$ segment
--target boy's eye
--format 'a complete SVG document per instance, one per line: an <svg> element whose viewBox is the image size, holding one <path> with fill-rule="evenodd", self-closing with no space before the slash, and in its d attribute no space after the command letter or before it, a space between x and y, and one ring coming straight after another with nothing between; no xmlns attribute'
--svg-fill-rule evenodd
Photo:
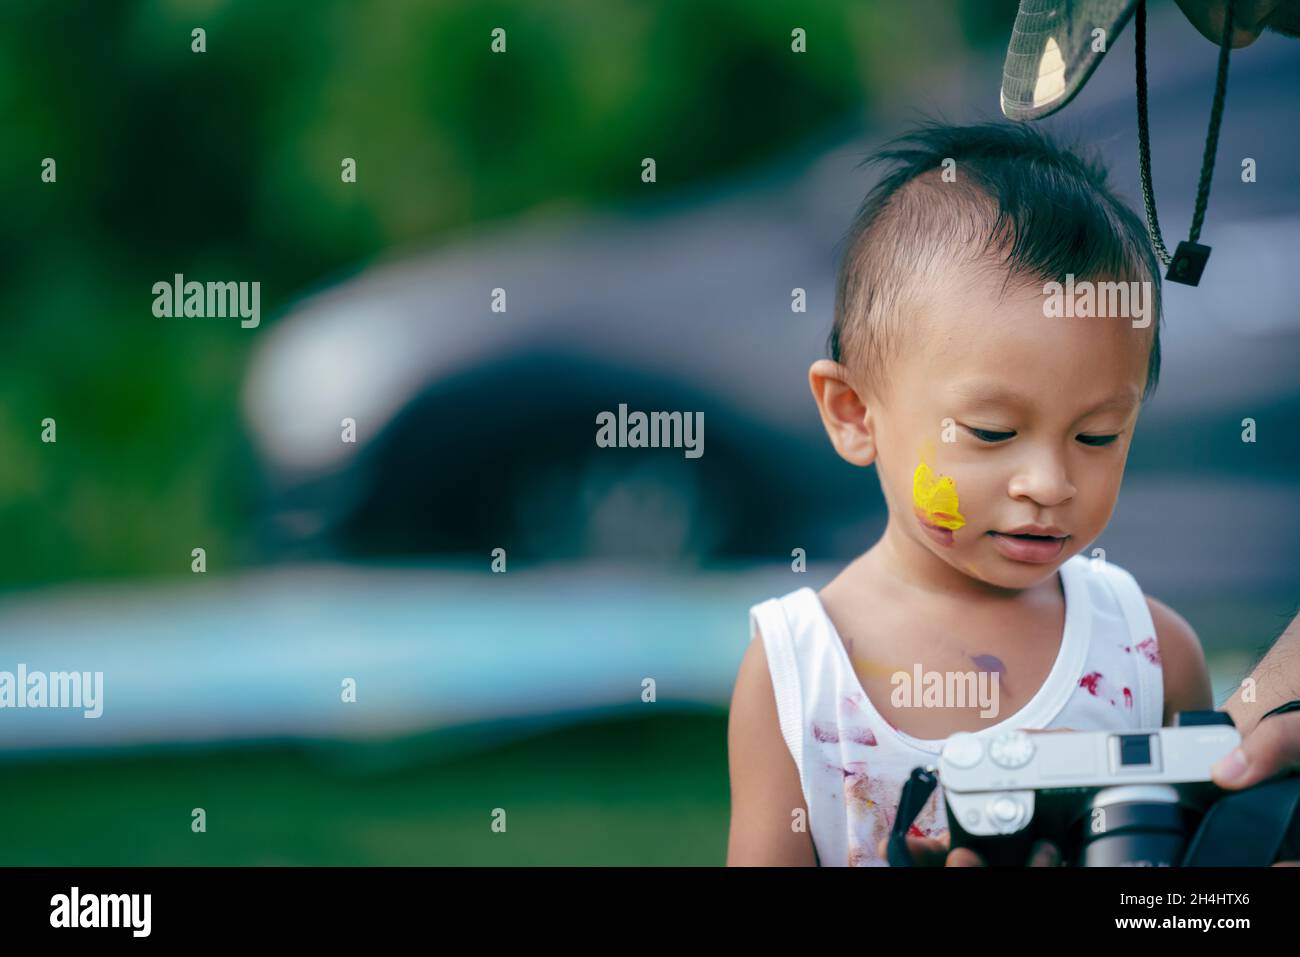
<svg viewBox="0 0 1300 957"><path fill-rule="evenodd" d="M998 431L967 427L970 432L977 438L986 443L998 443L1013 437L1016 433L1012 431ZM1092 435L1080 434L1077 438L1083 444L1094 447L1110 445L1118 438L1118 434L1102 435Z"/></svg>

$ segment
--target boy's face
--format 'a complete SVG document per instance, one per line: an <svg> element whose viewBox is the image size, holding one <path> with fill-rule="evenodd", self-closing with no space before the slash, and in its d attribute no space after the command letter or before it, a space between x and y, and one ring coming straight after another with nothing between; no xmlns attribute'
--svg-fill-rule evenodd
<svg viewBox="0 0 1300 957"><path fill-rule="evenodd" d="M1045 317L1043 284L1011 289L1000 299L1001 279L967 270L931 292L922 318L908 335L891 367L885 402L867 406L880 478L889 505L891 530L973 578L1002 588L1022 589L1042 581L1101 534L1113 511L1138 415L1152 328L1135 328L1129 317ZM1035 540L1011 537L1027 525L1052 537Z"/></svg>

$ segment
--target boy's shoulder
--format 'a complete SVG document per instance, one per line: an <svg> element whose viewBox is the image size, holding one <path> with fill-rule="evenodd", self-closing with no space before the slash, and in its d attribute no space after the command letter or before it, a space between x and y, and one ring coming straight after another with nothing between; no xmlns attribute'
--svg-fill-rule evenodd
<svg viewBox="0 0 1300 957"><path fill-rule="evenodd" d="M821 607L818 592L810 586L803 586L758 602L751 606L749 610L751 640L761 634L770 634L774 637L782 631L796 632L818 620Z"/></svg>
<svg viewBox="0 0 1300 957"><path fill-rule="evenodd" d="M1163 674L1165 706L1163 724L1169 725L1179 711L1209 710L1213 708L1212 688L1203 647L1194 629L1181 615L1159 599L1147 595L1147 601L1154 626L1159 661Z"/></svg>
<svg viewBox="0 0 1300 957"><path fill-rule="evenodd" d="M1108 580L1112 586L1127 589L1130 595L1141 595L1158 633L1163 632L1173 636L1172 640L1188 639L1196 640L1195 633L1185 619L1167 604L1146 592L1141 586L1132 572L1104 557L1086 557L1081 554L1070 559L1079 569Z"/></svg>

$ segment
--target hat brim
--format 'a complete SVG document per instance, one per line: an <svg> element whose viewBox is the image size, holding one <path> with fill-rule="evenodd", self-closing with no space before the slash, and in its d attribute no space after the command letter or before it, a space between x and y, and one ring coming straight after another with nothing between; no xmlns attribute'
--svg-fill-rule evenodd
<svg viewBox="0 0 1300 957"><path fill-rule="evenodd" d="M1021 121L1042 119L1067 105L1084 86L1132 15L1138 0L1021 0L1005 60L1000 97L1002 112L1009 119Z"/></svg>

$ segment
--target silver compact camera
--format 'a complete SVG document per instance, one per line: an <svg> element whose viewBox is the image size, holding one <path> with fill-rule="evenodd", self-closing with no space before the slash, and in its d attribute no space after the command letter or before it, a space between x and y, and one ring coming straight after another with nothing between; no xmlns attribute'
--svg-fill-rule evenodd
<svg viewBox="0 0 1300 957"><path fill-rule="evenodd" d="M1053 839L1067 857L1084 866L1172 866L1180 863L1189 839L1204 812L1221 792L1210 780L1210 767L1240 744L1240 736L1227 715L1217 712L1180 713L1177 726L1146 731L1008 732L990 739L963 732L949 737L941 753L937 770L945 795L952 847L970 847L991 863L1023 865L1035 840Z"/></svg>
<svg viewBox="0 0 1300 957"><path fill-rule="evenodd" d="M1180 712L1174 726L1140 731L1007 732L995 737L959 732L946 740L936 767L914 769L903 790L887 850L891 866L914 865L906 841L907 831L937 785L942 784L952 848L969 847L991 866L1025 866L1035 842L1045 839L1057 844L1065 863L1080 866L1265 866L1275 861L1300 858L1300 775L1290 775L1229 794L1212 782L1209 769L1241 742L1229 714L1216 711Z"/></svg>

